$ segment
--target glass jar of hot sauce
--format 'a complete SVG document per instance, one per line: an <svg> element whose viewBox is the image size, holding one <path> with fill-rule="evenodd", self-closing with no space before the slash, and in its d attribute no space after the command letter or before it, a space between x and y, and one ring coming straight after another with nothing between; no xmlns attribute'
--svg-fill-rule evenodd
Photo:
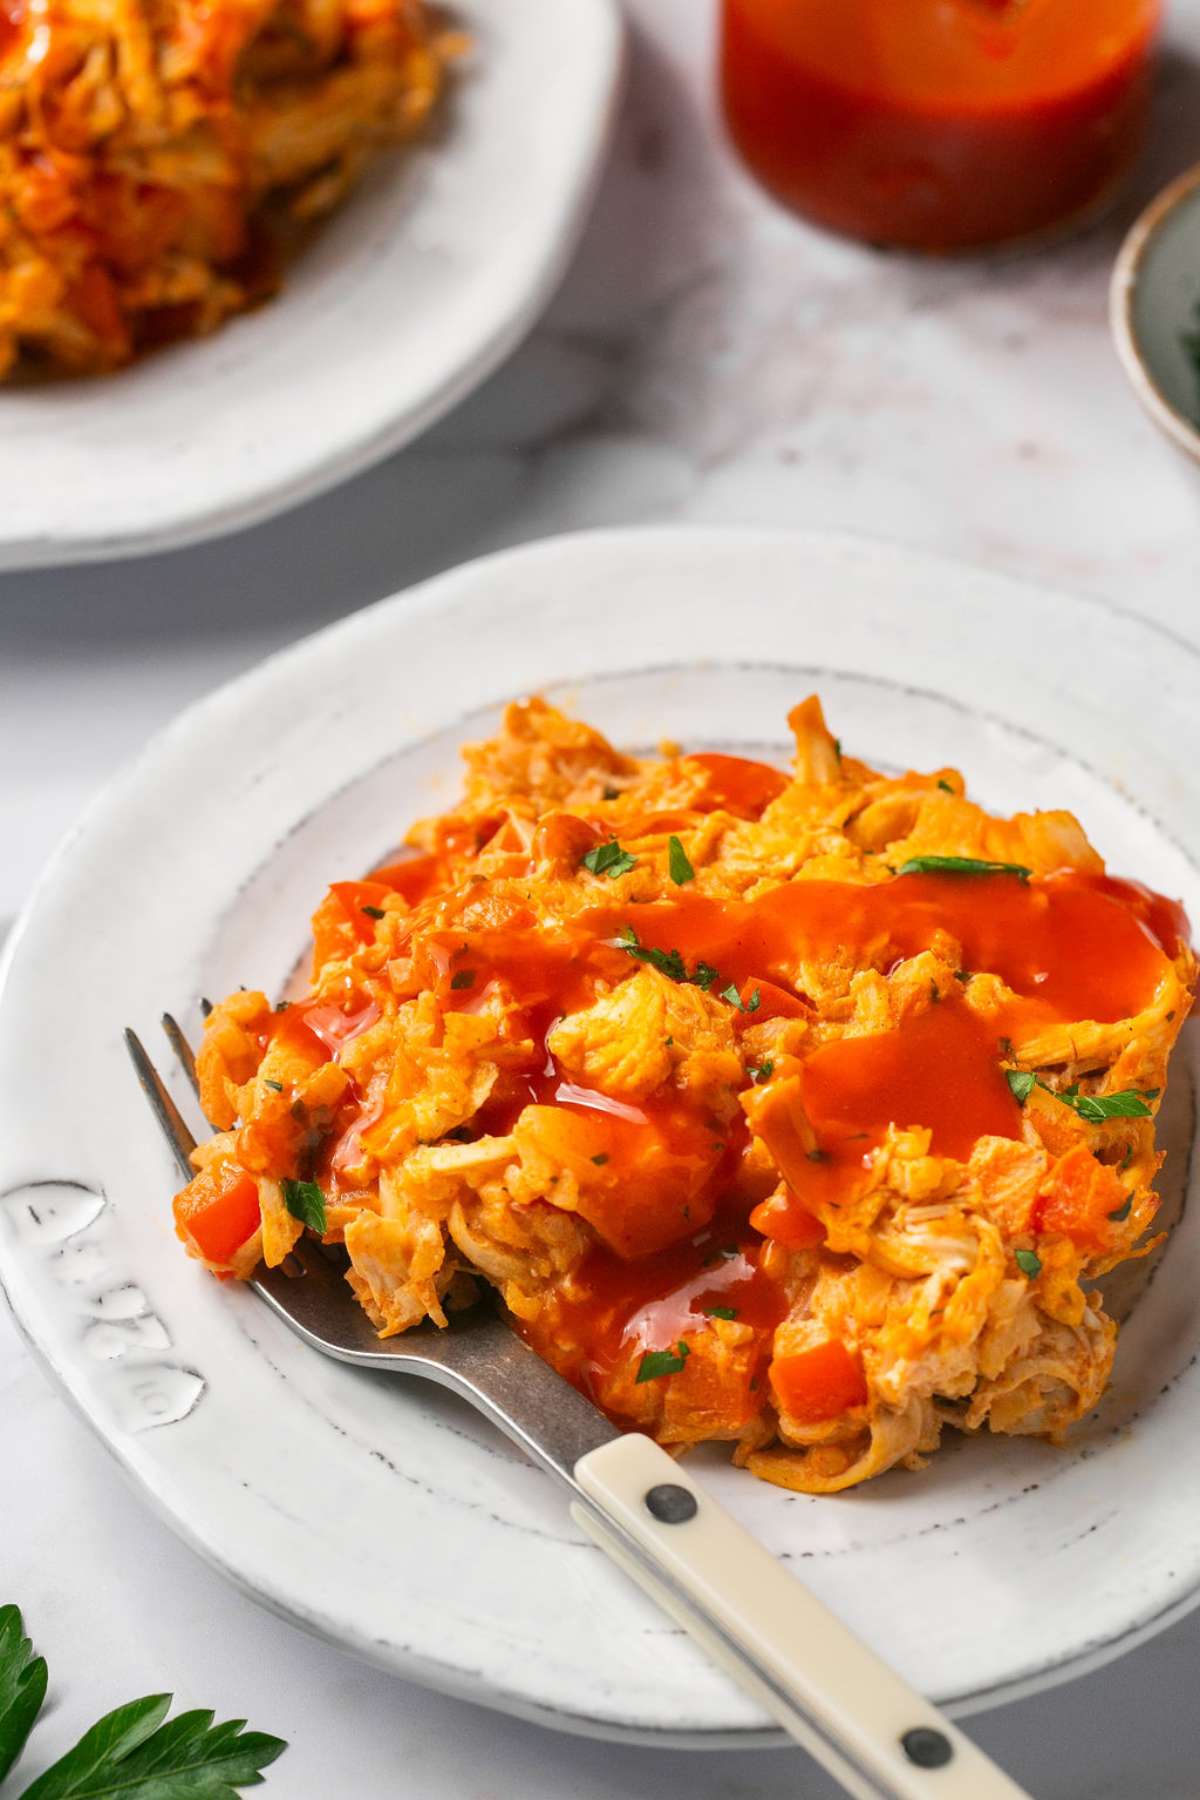
<svg viewBox="0 0 1200 1800"><path fill-rule="evenodd" d="M948 253L1041 237L1091 217L1114 195L1137 150L1145 117L1151 53L1163 0L723 0L720 88L729 129L747 165L780 199L819 224L875 243Z"/></svg>

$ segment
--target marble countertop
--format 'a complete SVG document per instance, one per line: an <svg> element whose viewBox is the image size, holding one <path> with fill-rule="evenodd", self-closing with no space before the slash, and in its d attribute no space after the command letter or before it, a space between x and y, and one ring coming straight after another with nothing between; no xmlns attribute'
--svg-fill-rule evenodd
<svg viewBox="0 0 1200 1800"><path fill-rule="evenodd" d="M806 230L772 206L738 170L720 140L710 90L711 0L626 0L634 35L630 93L615 153L576 263L545 321L503 370L418 445L303 510L225 541L130 563L0 577L0 922L17 912L49 850L98 786L188 701L297 635L471 555L563 529L666 520L836 527L899 540L1106 598L1200 642L1200 478L1143 419L1118 369L1105 326L1106 279L1122 229L1150 191L1200 154L1200 0L1177 0L1172 8L1152 146L1133 190L1110 222L1039 258L933 263L873 252ZM37 1742L48 1757L102 1709L135 1694L173 1686L182 1704L212 1705L293 1740L268 1791L313 1800L343 1788L366 1800L402 1789L425 1800L572 1799L769 1800L834 1793L795 1752L696 1755L603 1746L555 1736L402 1685L292 1631L226 1588L131 1494L0 1315L0 1498L5 1510L5 1582L51 1661L55 1701ZM1197 1791L1193 1693L1200 1629L1196 1616L1102 1673L984 1717L971 1729L1041 1800L1183 1800Z"/></svg>

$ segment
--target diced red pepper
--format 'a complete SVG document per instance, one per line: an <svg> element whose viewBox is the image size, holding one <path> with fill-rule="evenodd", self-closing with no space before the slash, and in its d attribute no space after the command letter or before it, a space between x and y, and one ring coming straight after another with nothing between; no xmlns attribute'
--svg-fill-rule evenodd
<svg viewBox="0 0 1200 1800"><path fill-rule="evenodd" d="M825 1242L825 1228L820 1219L802 1204L790 1190L783 1194L773 1194L754 1208L750 1216L750 1223L753 1229L789 1248L800 1249L814 1247Z"/></svg>
<svg viewBox="0 0 1200 1800"><path fill-rule="evenodd" d="M852 1408L867 1402L868 1391L861 1363L839 1340L828 1340L806 1351L774 1359L770 1369L770 1380L781 1411L794 1420L808 1424L820 1423L837 1417Z"/></svg>
<svg viewBox="0 0 1200 1800"><path fill-rule="evenodd" d="M176 1224L181 1234L190 1237L196 1248L207 1261L226 1264L259 1228L261 1218L257 1185L251 1177L242 1174L212 1197L207 1196L202 1186L198 1191L185 1190L175 1201Z"/></svg>
<svg viewBox="0 0 1200 1800"><path fill-rule="evenodd" d="M1045 1189L1034 1204L1032 1222L1035 1232L1066 1235L1078 1248L1087 1251L1102 1251L1109 1247L1112 1233L1111 1216L1122 1208L1127 1198L1126 1190L1112 1167L1098 1163L1086 1146L1079 1145L1058 1160L1050 1172Z"/></svg>

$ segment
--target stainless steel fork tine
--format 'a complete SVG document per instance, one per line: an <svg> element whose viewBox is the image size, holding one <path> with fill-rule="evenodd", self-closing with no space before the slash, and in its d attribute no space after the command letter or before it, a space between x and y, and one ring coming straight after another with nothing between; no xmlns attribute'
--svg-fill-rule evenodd
<svg viewBox="0 0 1200 1800"><path fill-rule="evenodd" d="M163 1012L161 1019L162 1027L182 1067L193 1092L199 1101L200 1095L195 1056L191 1046L178 1023L171 1013Z"/></svg>
<svg viewBox="0 0 1200 1800"><path fill-rule="evenodd" d="M196 1172L189 1159L197 1143L137 1035L132 1029L126 1028L124 1035L127 1047L140 1083L158 1123L174 1154L186 1180L191 1180Z"/></svg>

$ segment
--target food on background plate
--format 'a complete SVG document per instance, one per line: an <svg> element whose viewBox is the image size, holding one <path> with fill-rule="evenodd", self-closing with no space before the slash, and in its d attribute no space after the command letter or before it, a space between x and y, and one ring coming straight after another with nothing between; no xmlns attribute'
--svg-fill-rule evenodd
<svg viewBox="0 0 1200 1800"><path fill-rule="evenodd" d="M994 818L968 799L954 769L886 777L841 750L813 697L793 710L794 773L722 753L633 758L537 698L510 706L494 740L466 748L466 792L459 806L412 829L408 856L362 880L336 880L315 913L312 987L289 1001L240 990L211 1011L198 1061L202 1103L218 1134L194 1153L198 1174L175 1200L177 1231L191 1253L225 1277L280 1263L306 1228L345 1246L353 1292L383 1336L432 1319L442 1326L490 1284L530 1344L617 1420L678 1448L722 1439L757 1477L807 1493L835 1492L935 1451L944 1427L1056 1437L1097 1403L1109 1376L1117 1331L1090 1279L1147 1250L1157 1204L1154 1128L1171 1048L1190 1007L1197 971L1181 906L1107 872L1075 819L1063 811Z"/></svg>
<svg viewBox="0 0 1200 1800"><path fill-rule="evenodd" d="M308 224L337 205L374 153L419 131L438 98L456 42L419 0L120 0L105 9L77 0L0 0L0 197L0 376L26 365L76 373L108 371L163 340L205 333L274 290L280 258L296 245Z"/></svg>

